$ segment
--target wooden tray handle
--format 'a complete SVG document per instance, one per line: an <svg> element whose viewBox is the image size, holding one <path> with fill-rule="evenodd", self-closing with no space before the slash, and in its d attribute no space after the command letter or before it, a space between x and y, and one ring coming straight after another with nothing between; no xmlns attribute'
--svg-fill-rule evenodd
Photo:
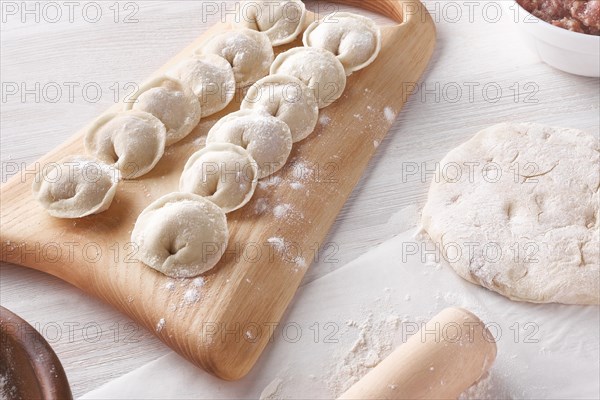
<svg viewBox="0 0 600 400"><path fill-rule="evenodd" d="M349 5L371 11L386 16L403 25L412 21L417 17L430 18L430 17L424 6L420 1L414 0L330 0L331 2L336 3Z"/></svg>

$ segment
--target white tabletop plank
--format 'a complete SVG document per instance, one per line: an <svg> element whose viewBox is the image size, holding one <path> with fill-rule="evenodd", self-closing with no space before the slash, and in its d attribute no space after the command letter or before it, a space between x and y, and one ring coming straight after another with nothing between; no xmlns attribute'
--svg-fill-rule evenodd
<svg viewBox="0 0 600 400"><path fill-rule="evenodd" d="M416 90L385 140L379 144L377 155L337 219L315 263L305 276L305 283L314 280L338 268L411 224L415 210L424 203L431 174L423 176L420 172L435 165L450 149L466 140L483 127L503 121L528 121L583 129L599 135L599 80L572 76L546 66L524 47L513 25L513 16L505 11L497 23L486 22L482 14L483 2L469 16L469 9L459 2L461 16L455 21L455 13L442 2L431 1L426 4L435 14L438 30L438 42L435 55L422 82L414 83ZM67 8L62 1L62 20L53 24L43 18L54 19L54 14L41 15L39 23L29 14L25 23L21 22L21 12L11 16L3 10L1 32L2 109L0 123L0 139L3 176L8 165L30 163L63 141L113 103L115 86L123 89L128 82L140 82L220 17L204 15L202 1L124 1L118 3L120 11L118 22L114 22L113 2L96 2L102 6L102 17L98 23L87 22L82 15L83 2L75 9L73 22L68 21ZM0 302L38 327L54 347L66 368L75 395L80 395L167 352L167 348L150 334L119 313L53 277L12 265L1 265L0 270ZM31 89L37 84L47 88L47 95L36 102L34 96L9 95L7 90L22 84ZM89 96L94 96L93 87L100 87L103 93L97 102L86 101L81 88L89 86ZM122 20L132 10L126 3L137 6L136 23L126 23ZM62 97L54 104L52 87L57 85L63 88ZM484 95L495 96L494 88L501 88L502 95L495 103ZM69 98L68 85L76 82L73 99ZM456 98L456 88L461 88L463 94ZM416 166L419 173L406 175ZM536 93L527 98L533 87ZM87 16L95 17L92 9Z"/></svg>

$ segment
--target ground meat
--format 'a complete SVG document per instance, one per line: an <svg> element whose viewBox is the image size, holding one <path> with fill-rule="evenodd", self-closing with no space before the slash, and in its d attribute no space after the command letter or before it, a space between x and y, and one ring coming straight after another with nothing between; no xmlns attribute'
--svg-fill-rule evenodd
<svg viewBox="0 0 600 400"><path fill-rule="evenodd" d="M587 27L593 28L597 31L600 30L600 1L596 0L588 1L574 1L570 9L570 12L572 16L582 22Z"/></svg>
<svg viewBox="0 0 600 400"><path fill-rule="evenodd" d="M585 33L581 23L577 20L573 18L563 17L565 18L563 18L559 20L555 20L551 21L552 25L566 29L572 31L581 33Z"/></svg>
<svg viewBox="0 0 600 400"><path fill-rule="evenodd" d="M576 32L578 32L595 35L600 35L600 0L517 0L520 5L527 11L539 18L556 26Z"/></svg>

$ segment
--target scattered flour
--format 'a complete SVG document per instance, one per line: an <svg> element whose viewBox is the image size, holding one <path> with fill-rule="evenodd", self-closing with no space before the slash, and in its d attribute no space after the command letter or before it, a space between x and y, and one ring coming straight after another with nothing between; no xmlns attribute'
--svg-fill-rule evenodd
<svg viewBox="0 0 600 400"><path fill-rule="evenodd" d="M0 399L4 400L7 399L14 399L18 398L17 388L14 384L12 387L7 386L11 383L10 377L9 376L10 372L5 376L3 371L0 377ZM10 369L14 371L14 367L9 367Z"/></svg>
<svg viewBox="0 0 600 400"><path fill-rule="evenodd" d="M184 301L189 304L194 303L198 301L200 297L200 294L198 290L194 288L187 289L184 295Z"/></svg>
<svg viewBox="0 0 600 400"><path fill-rule="evenodd" d="M259 400L272 400L279 399L281 395L279 395L283 381L279 378L276 378L269 384L264 388L260 396Z"/></svg>
<svg viewBox="0 0 600 400"><path fill-rule="evenodd" d="M297 266L303 268L304 268L307 266L307 262L306 261L303 257L299 256L296 256L294 260Z"/></svg>
<svg viewBox="0 0 600 400"><path fill-rule="evenodd" d="M304 160L296 160L290 163L290 168L292 168L292 172L296 182L305 182L309 179L314 175L314 170L308 166Z"/></svg>
<svg viewBox="0 0 600 400"><path fill-rule="evenodd" d="M267 238L267 242L273 246L276 250L280 252L284 252L286 249L285 242L283 238L279 237L272 237L268 239Z"/></svg>
<svg viewBox="0 0 600 400"><path fill-rule="evenodd" d="M374 140L373 143L374 148L378 148L380 144L380 142L376 140Z"/></svg>
<svg viewBox="0 0 600 400"><path fill-rule="evenodd" d="M251 341L255 339L256 337L256 336L251 330L247 330L245 333L245 337L249 340Z"/></svg>
<svg viewBox="0 0 600 400"><path fill-rule="evenodd" d="M331 118L329 116L325 115L321 115L320 119L319 117L319 122L320 124L325 126L329 124L331 122Z"/></svg>
<svg viewBox="0 0 600 400"><path fill-rule="evenodd" d="M284 217L288 215L292 208L293 207L289 204L281 204L274 207L273 212L275 217L279 219Z"/></svg>
<svg viewBox="0 0 600 400"><path fill-rule="evenodd" d="M260 198L256 200L256 204L255 205L254 210L256 214L261 214L268 210L268 208L269 208L267 199L263 198Z"/></svg>
<svg viewBox="0 0 600 400"><path fill-rule="evenodd" d="M352 330L358 330L358 337L348 350L335 358L327 380L327 384L333 397L337 397L349 389L353 384L357 382L373 368L379 364L394 348L395 337L400 327L401 318L393 314L376 317L371 312L360 324L352 320L345 323Z"/></svg>
<svg viewBox="0 0 600 400"><path fill-rule="evenodd" d="M166 322L164 318L160 318L156 326L156 332L161 332L164 327Z"/></svg>
<svg viewBox="0 0 600 400"><path fill-rule="evenodd" d="M203 287L205 283L205 279L202 277L198 277L193 280L193 284L194 286L200 288L198 287Z"/></svg>
<svg viewBox="0 0 600 400"><path fill-rule="evenodd" d="M167 290L171 291L175 289L175 283L171 281L168 281L164 286Z"/></svg>
<svg viewBox="0 0 600 400"><path fill-rule="evenodd" d="M468 400L472 399L483 400L491 400L497 398L498 392L496 385L493 384L492 374L488 372L477 382L462 393L458 398L460 400ZM515 398L514 396L508 393L504 393L502 398L509 399Z"/></svg>
<svg viewBox="0 0 600 400"><path fill-rule="evenodd" d="M384 115L387 121L391 123L395 121L395 114L392 108L388 106L389 107L385 107L384 111Z"/></svg>
<svg viewBox="0 0 600 400"><path fill-rule="evenodd" d="M193 143L195 147L196 148L200 148L205 146L206 142L206 138L205 136L201 136L195 139L194 139Z"/></svg>
<svg viewBox="0 0 600 400"><path fill-rule="evenodd" d="M260 180L258 184L261 189L266 189L273 186L279 185L281 184L283 179L280 176L276 175L272 175L268 177L261 180Z"/></svg>
<svg viewBox="0 0 600 400"><path fill-rule="evenodd" d="M304 189L304 185L302 183L298 182L291 182L290 185L291 188L295 190L300 190Z"/></svg>

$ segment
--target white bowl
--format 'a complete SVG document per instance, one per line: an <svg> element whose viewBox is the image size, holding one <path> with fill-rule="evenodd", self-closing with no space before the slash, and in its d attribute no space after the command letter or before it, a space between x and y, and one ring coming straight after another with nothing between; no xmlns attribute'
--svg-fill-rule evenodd
<svg viewBox="0 0 600 400"><path fill-rule="evenodd" d="M579 33L555 26L532 15L517 3L519 10L517 26L522 33L527 45L539 56L541 60L553 67L572 74L591 77L600 77L600 36Z"/></svg>

